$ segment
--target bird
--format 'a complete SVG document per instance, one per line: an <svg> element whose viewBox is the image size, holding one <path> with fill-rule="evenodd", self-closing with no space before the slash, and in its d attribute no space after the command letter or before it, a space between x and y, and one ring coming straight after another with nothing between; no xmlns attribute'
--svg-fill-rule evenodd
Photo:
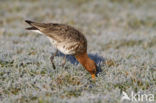
<svg viewBox="0 0 156 103"><path fill-rule="evenodd" d="M24 21L30 25L30 27L27 27L26 30L32 31L45 35L50 41L53 46L57 49L56 51L50 58L53 65L53 67L55 67L53 61L53 60L57 53L59 51L66 55L70 55L74 56L81 65L91 74L91 77L94 81L96 77L97 66L95 62L95 61L90 58L89 57L87 51L87 40L83 33L82 33L78 30L71 26L66 24L56 23L43 23L35 22L30 20L26 20Z"/></svg>

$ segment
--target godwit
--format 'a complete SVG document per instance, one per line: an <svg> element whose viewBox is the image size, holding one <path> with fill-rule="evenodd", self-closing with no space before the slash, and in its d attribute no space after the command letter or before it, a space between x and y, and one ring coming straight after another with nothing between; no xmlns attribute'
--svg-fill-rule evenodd
<svg viewBox="0 0 156 103"><path fill-rule="evenodd" d="M39 23L28 20L24 20L32 27L25 28L28 30L34 31L39 33L42 34L46 35L48 37L50 41L53 45L55 47L60 51L66 55L71 55L75 56L75 57L84 67L91 75L92 79L95 79L96 71L97 67L95 62L91 59L88 57L87 50L87 40L83 34L81 32L70 26L65 24L51 23ZM56 53L51 57L51 61L53 65L53 60Z"/></svg>

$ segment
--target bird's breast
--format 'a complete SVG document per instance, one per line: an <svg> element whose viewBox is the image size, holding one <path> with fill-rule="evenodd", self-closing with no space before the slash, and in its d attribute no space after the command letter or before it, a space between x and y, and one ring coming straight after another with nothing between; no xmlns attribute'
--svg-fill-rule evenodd
<svg viewBox="0 0 156 103"><path fill-rule="evenodd" d="M51 43L54 47L57 47L57 41L49 37L47 37Z"/></svg>
<svg viewBox="0 0 156 103"><path fill-rule="evenodd" d="M74 46L73 45L75 44L67 41L65 41L59 42L50 37L48 37L48 38L53 46L63 53L66 54L73 54L77 51L74 50ZM71 47L72 47L72 48L71 49Z"/></svg>

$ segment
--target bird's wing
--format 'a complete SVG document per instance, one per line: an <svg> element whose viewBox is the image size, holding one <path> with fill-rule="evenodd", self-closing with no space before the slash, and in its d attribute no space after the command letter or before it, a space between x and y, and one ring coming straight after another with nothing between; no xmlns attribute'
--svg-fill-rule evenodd
<svg viewBox="0 0 156 103"><path fill-rule="evenodd" d="M33 27L27 28L27 30L30 30L35 29L41 32L47 36L50 37L59 42L67 41L72 42L78 42L83 41L81 42L86 42L86 39L83 34L74 28L70 26L64 24L50 23L39 23L32 21L28 20L24 21L26 22Z"/></svg>
<svg viewBox="0 0 156 103"><path fill-rule="evenodd" d="M33 21L27 20L24 21L27 22L31 27L26 28L27 30L31 30L34 31L32 30L40 32L43 34L44 34L49 37L53 38L55 40L59 41L64 38L62 37L64 36L63 33L65 32L63 32L65 28L63 27L62 29L63 24L49 23L38 23Z"/></svg>

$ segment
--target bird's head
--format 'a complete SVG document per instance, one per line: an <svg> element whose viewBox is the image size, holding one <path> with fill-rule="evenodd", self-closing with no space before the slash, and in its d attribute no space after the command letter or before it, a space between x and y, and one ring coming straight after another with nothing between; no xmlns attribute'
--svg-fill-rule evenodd
<svg viewBox="0 0 156 103"><path fill-rule="evenodd" d="M87 53L84 53L80 55L76 55L76 59L84 66L87 71L91 74L93 80L94 79L95 81L96 72L97 66L95 62L91 59L88 57Z"/></svg>
<svg viewBox="0 0 156 103"><path fill-rule="evenodd" d="M88 57L86 62L84 66L89 73L91 74L93 80L94 78L95 80L97 66L95 62L91 59Z"/></svg>

